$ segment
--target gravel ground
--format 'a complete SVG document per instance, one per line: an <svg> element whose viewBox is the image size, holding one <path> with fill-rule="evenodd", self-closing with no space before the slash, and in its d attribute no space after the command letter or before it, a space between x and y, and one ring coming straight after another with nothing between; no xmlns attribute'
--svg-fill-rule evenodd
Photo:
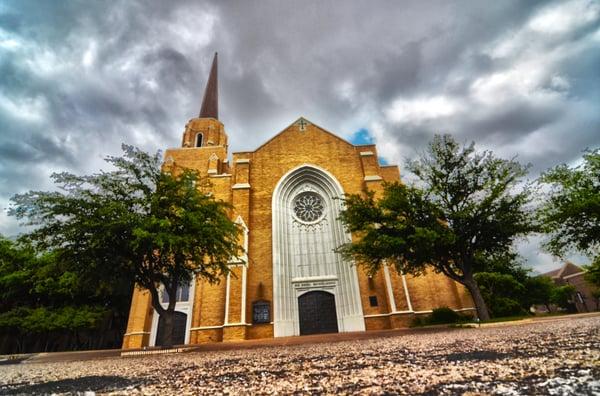
<svg viewBox="0 0 600 396"><path fill-rule="evenodd" d="M163 395L168 394L378 394L441 395L457 394L478 395L528 395L537 394L560 395L600 395L600 316L568 320L553 321L514 326L473 329L449 329L444 331L366 340L284 347L267 347L248 350L186 353L181 354L56 363L21 364L0 366L0 394L65 394L74 393Z"/></svg>

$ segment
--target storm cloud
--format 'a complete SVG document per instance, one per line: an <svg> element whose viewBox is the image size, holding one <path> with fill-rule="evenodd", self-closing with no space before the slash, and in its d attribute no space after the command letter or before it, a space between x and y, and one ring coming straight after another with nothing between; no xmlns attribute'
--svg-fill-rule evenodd
<svg viewBox="0 0 600 396"><path fill-rule="evenodd" d="M289 2L87 1L53 2L17 0L0 3L0 207L6 208L11 195L33 189L51 189L48 176L54 171L93 172L104 166L103 156L119 153L122 141L150 151L178 146L185 123L197 114L213 52L219 51L220 115L229 133L232 151L253 150L301 115L347 139L367 130L387 162L400 164L419 153L435 133L451 133L464 142L474 140L480 149L492 149L497 155L532 164L531 178L555 164L576 162L584 149L600 146L600 2L581 0L545 2L527 1L329 2L317 1ZM548 255L537 256L537 242L522 245L529 264L543 270L555 265ZM15 220L0 213L0 234L13 235L21 231Z"/></svg>

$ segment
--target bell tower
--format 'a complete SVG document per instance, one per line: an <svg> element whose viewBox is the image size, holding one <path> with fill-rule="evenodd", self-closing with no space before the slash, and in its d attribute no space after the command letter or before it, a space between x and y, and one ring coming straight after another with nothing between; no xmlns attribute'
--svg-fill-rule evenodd
<svg viewBox="0 0 600 396"><path fill-rule="evenodd" d="M219 146L227 148L227 135L225 132L223 124L218 120L218 54L215 53L205 90L199 116L188 121L185 128L182 141L182 147L187 148L200 148L214 146Z"/></svg>

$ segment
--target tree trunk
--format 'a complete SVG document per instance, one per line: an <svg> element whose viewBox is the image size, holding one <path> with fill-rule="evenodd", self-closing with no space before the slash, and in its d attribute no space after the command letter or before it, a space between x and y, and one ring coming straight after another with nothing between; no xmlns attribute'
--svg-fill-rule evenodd
<svg viewBox="0 0 600 396"><path fill-rule="evenodd" d="M177 285L174 281L174 287L169 290L167 289L169 296L169 302L166 309L161 305L158 288L154 285L154 287L149 289L152 299L152 305L157 313L159 314L159 324L161 317L164 321L164 341L162 346L169 347L173 345L174 316L176 300Z"/></svg>
<svg viewBox="0 0 600 396"><path fill-rule="evenodd" d="M164 323L164 345L161 346L169 347L173 347L173 332L174 326L173 328L174 307L172 308L169 306L167 310L163 313Z"/></svg>
<svg viewBox="0 0 600 396"><path fill-rule="evenodd" d="M490 319L489 311L485 302L482 296L478 286L475 280L472 276L468 276L469 279L465 279L463 283L467 288L471 294L473 300L476 308L478 317L481 321L485 321ZM467 278L467 276L464 277Z"/></svg>

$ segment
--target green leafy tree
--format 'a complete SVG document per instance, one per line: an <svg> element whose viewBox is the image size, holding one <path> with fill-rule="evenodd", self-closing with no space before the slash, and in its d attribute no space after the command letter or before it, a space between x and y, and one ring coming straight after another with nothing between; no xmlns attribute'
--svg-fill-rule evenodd
<svg viewBox="0 0 600 396"><path fill-rule="evenodd" d="M596 288L592 291L592 295L595 299L596 309L600 309L600 255L595 258L595 260L589 265L583 268L587 271L584 275L584 279Z"/></svg>
<svg viewBox="0 0 600 396"><path fill-rule="evenodd" d="M600 148L593 151L587 151L584 155L582 164L574 168L569 167L563 164L552 169L542 175L540 181L550 186L550 190L544 203L539 210L540 219L544 230L549 237L545 245L550 252L558 256L562 256L570 251L577 251L595 258L599 262L600 240Z"/></svg>
<svg viewBox="0 0 600 396"><path fill-rule="evenodd" d="M586 271L584 275L585 280L596 287L596 288L600 288L600 255L593 263L589 265L584 267Z"/></svg>
<svg viewBox="0 0 600 396"><path fill-rule="evenodd" d="M529 277L531 270L523 266L522 259L516 251L512 250L505 251L489 256L476 257L479 262L478 266L482 269L482 272L504 274L512 276L519 283L524 284Z"/></svg>
<svg viewBox="0 0 600 396"><path fill-rule="evenodd" d="M125 323L126 302L132 290L132 284L123 289L111 288L94 291L98 283L84 283L77 273L77 269L57 259L57 255L51 252L39 254L30 245L13 241L0 237L0 353L6 353L68 349L76 349L84 346L78 337L81 332L94 332L96 343L88 346L115 347L120 337L113 333L122 334Z"/></svg>
<svg viewBox="0 0 600 396"><path fill-rule="evenodd" d="M483 297L487 304L493 317L502 317L522 314L524 311L521 302L525 293L525 287L511 275L494 272L483 272L475 274L475 278L479 287Z"/></svg>
<svg viewBox="0 0 600 396"><path fill-rule="evenodd" d="M556 286L552 291L550 299L551 302L559 307L567 309L571 311L575 311L573 304L572 299L574 292L575 294L576 288L572 285L564 285L562 286Z"/></svg>
<svg viewBox="0 0 600 396"><path fill-rule="evenodd" d="M104 274L105 283L98 287L109 287L114 282L134 283L149 290L152 297L152 305L165 322L165 345L172 345L173 322L177 289L181 285L189 282L196 276L214 283L229 271L228 262L240 253L238 245L238 227L229 217L229 207L206 191L206 185L197 172L172 166L163 170L159 153L152 155L130 146L123 145L124 155L120 157L109 157L105 160L115 169L87 176L78 176L68 173L53 174L52 178L60 190L53 192L32 191L12 198L14 205L9 212L36 228L26 238L37 248L43 250L52 249L62 262L77 263L80 276L85 279ZM163 308L159 295L162 287L169 297L168 307ZM69 278L62 279L68 289Z"/></svg>
<svg viewBox="0 0 600 396"><path fill-rule="evenodd" d="M366 266L371 273L376 272L384 262L394 265L397 271L418 274L429 268L442 273L465 286L473 297L480 319L485 320L489 319L488 309L473 274L486 270L481 257L493 256L509 251L515 238L526 234L534 229L531 215L525 208L530 199L530 191L525 188L515 192L516 187L528 170L517 162L495 158L491 152L476 153L473 143L463 148L449 135L434 137L426 153L418 160L409 162L408 167L420 180L422 188L395 183L386 184L381 198L376 200L374 193L368 191L363 195L349 195L346 200L346 208L341 215L342 220L357 237L353 242L340 247L338 251Z"/></svg>
<svg viewBox="0 0 600 396"><path fill-rule="evenodd" d="M526 292L524 298L524 306L528 308L534 305L544 305L549 312L551 312L550 306L552 293L556 286L553 280L547 276L538 276L536 277L530 277L526 279L524 285Z"/></svg>

